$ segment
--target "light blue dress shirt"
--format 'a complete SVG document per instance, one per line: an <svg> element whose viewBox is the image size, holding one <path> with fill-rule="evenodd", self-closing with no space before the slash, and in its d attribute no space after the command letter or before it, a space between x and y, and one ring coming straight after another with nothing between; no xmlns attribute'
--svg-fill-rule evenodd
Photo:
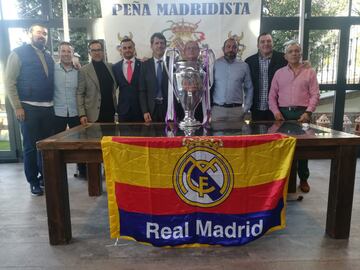
<svg viewBox="0 0 360 270"><path fill-rule="evenodd" d="M215 86L213 94L213 102L220 105L237 103L239 104L243 104L244 112L248 111L252 105L253 97L253 87L251 79L250 70L247 63L246 63L241 60L236 59L232 62L226 61L224 57L220 57L222 58L217 59L214 66L214 80Z"/></svg>
<svg viewBox="0 0 360 270"><path fill-rule="evenodd" d="M74 68L67 70L65 70L61 64L56 62L54 72L54 108L56 116L67 117L73 117L78 115L76 99L76 92L78 84L78 71Z"/></svg>

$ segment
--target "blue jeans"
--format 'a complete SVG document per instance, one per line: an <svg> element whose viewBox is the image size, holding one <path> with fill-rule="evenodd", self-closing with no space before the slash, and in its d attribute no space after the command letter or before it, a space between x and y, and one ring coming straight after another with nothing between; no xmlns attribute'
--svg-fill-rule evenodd
<svg viewBox="0 0 360 270"><path fill-rule="evenodd" d="M22 103L23 108L25 112L25 121L20 122L23 139L23 145L24 167L25 174L28 182L32 185L39 185L39 177L42 177L42 160L41 153L37 151L36 144L37 141L44 139L54 134L54 112L53 107L49 107L33 106L28 104Z"/></svg>

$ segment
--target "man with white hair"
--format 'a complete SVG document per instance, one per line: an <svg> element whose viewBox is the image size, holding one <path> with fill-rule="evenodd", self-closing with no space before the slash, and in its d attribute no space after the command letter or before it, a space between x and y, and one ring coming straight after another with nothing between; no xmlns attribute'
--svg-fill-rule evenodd
<svg viewBox="0 0 360 270"><path fill-rule="evenodd" d="M288 41L285 46L285 58L288 62L288 65L280 69L275 74L271 86L269 96L269 107L277 121L290 120L296 120L303 123L310 123L311 115L314 112L319 101L319 87L315 71L307 65L302 63L301 45L296 41ZM307 182L309 175L308 160L298 160L298 173L300 180L300 189L306 193L310 191L310 187Z"/></svg>

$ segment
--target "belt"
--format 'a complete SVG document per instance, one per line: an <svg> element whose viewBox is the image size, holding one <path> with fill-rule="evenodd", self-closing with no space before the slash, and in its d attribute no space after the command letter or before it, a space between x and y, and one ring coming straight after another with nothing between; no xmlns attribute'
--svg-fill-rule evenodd
<svg viewBox="0 0 360 270"><path fill-rule="evenodd" d="M235 107L240 107L243 105L239 103L235 103L227 104L226 103L222 105L215 103L212 104L215 106L224 107L228 108Z"/></svg>
<svg viewBox="0 0 360 270"><path fill-rule="evenodd" d="M154 103L158 105L159 105L163 104L163 98L154 98Z"/></svg>
<svg viewBox="0 0 360 270"><path fill-rule="evenodd" d="M288 107L281 107L279 108L285 110L290 111L305 110L306 110L307 107L303 106L290 106Z"/></svg>

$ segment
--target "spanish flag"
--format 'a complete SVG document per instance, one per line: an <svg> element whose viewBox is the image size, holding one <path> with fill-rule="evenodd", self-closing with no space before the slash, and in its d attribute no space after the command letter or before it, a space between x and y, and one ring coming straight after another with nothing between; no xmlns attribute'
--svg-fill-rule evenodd
<svg viewBox="0 0 360 270"><path fill-rule="evenodd" d="M111 238L121 237L160 246L241 245L254 240L269 232L285 228L285 213L288 179L297 139L277 134L267 135L210 137L174 137L170 138L148 137L104 137L101 142L105 167Z"/></svg>

